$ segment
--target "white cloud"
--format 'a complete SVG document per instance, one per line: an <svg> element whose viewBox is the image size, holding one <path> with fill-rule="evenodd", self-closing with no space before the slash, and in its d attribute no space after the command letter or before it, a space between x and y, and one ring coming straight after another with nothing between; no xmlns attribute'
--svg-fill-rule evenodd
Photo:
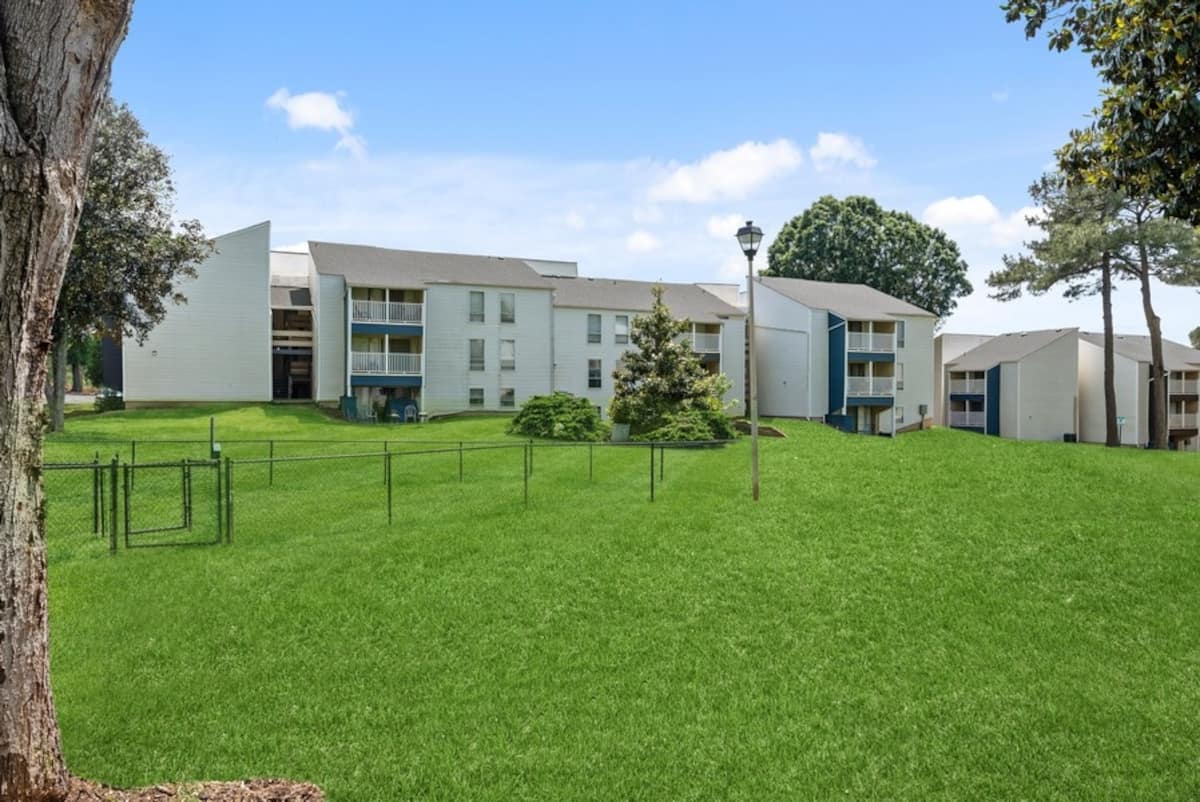
<svg viewBox="0 0 1200 802"><path fill-rule="evenodd" d="M304 240L299 242L272 247L272 251L277 251L293 253L309 253L309 244L307 240Z"/></svg>
<svg viewBox="0 0 1200 802"><path fill-rule="evenodd" d="M626 249L631 252L636 253L643 253L653 251L658 249L662 246L662 242L654 235L644 230L637 230L630 234L626 239Z"/></svg>
<svg viewBox="0 0 1200 802"><path fill-rule="evenodd" d="M651 201L677 201L693 203L704 203L724 199L743 199L764 184L799 167L803 160L802 152L790 141L782 138L770 143L748 141L730 149L715 151L697 162L673 167L667 175L649 188L648 195Z"/></svg>
<svg viewBox="0 0 1200 802"><path fill-rule="evenodd" d="M267 99L266 104L269 108L281 110L286 114L288 126L293 129L308 128L337 132L340 137L335 147L347 151L357 158L365 157L366 140L352 132L354 121L352 113L343 107L341 101L342 93L333 94L319 91L308 92L292 95L287 88L280 88Z"/></svg>
<svg viewBox="0 0 1200 802"><path fill-rule="evenodd" d="M1042 211L1039 207L1026 206L992 223L991 228L993 244L1008 246L1017 246L1036 237L1040 232L1027 222L1029 217L1039 217Z"/></svg>
<svg viewBox="0 0 1200 802"><path fill-rule="evenodd" d="M747 274L748 266L745 256L735 254L726 256L719 269L719 274L720 278L727 281L744 280Z"/></svg>
<svg viewBox="0 0 1200 802"><path fill-rule="evenodd" d="M822 132L818 134L816 143L809 151L809 155L817 171L825 171L842 164L849 164L862 169L869 169L878 162L870 153L860 138L841 133Z"/></svg>
<svg viewBox="0 0 1200 802"><path fill-rule="evenodd" d="M941 228L951 228L964 225L982 225L992 223L1000 218L1000 212L984 194L965 197L951 196L932 203L924 211L923 218L926 223Z"/></svg>
<svg viewBox="0 0 1200 802"><path fill-rule="evenodd" d="M565 217L564 221L568 228L576 231L580 231L586 228L586 220L580 212L576 211L569 211Z"/></svg>
<svg viewBox="0 0 1200 802"><path fill-rule="evenodd" d="M706 228L709 235L716 239L733 239L737 231L745 222L745 218L741 214L711 215L706 222Z"/></svg>
<svg viewBox="0 0 1200 802"><path fill-rule="evenodd" d="M1009 91L1006 89L993 91L991 94L991 98L994 102L999 104L1006 103L1009 98Z"/></svg>

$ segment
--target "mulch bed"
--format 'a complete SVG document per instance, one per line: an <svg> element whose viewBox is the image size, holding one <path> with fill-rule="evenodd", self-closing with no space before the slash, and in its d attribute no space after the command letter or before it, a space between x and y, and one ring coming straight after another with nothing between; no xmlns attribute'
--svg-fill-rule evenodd
<svg viewBox="0 0 1200 802"><path fill-rule="evenodd" d="M315 785L276 779L267 779L227 782L188 783L178 785L164 784L136 790L119 790L73 777L69 781L69 789L66 802L324 802L324 793Z"/></svg>

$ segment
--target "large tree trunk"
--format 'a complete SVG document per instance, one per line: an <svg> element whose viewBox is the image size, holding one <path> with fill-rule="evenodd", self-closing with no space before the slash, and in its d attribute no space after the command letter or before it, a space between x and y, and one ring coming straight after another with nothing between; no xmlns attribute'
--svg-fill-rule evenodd
<svg viewBox="0 0 1200 802"><path fill-rule="evenodd" d="M1150 386L1148 395L1150 408L1149 413L1150 444L1152 448L1167 449L1169 441L1169 432L1166 407L1169 389L1165 372L1160 318L1156 314L1152 304L1151 294L1149 257L1144 242L1139 242L1139 277L1142 304L1151 343L1151 371Z"/></svg>
<svg viewBox="0 0 1200 802"><path fill-rule="evenodd" d="M70 392L75 393L82 393L84 389L83 365L79 362L73 362L71 365L71 381Z"/></svg>
<svg viewBox="0 0 1200 802"><path fill-rule="evenodd" d="M1112 304L1112 295L1113 289L1111 259L1106 255L1103 260L1101 289L1104 337L1104 386L1106 437L1106 446L1118 448L1121 444L1121 437L1117 421L1117 405L1115 383L1114 330Z"/></svg>
<svg viewBox="0 0 1200 802"><path fill-rule="evenodd" d="M46 565L41 472L46 366L55 306L78 219L96 111L106 94L112 59L127 27L133 0L43 0L37 3L12 1L0 4L0 798L6 802L59 800L66 795L66 776L49 677Z"/></svg>
<svg viewBox="0 0 1200 802"><path fill-rule="evenodd" d="M50 430L54 432L62 432L65 427L65 403L68 350L65 338L60 337L53 345L53 366L52 389L50 396Z"/></svg>

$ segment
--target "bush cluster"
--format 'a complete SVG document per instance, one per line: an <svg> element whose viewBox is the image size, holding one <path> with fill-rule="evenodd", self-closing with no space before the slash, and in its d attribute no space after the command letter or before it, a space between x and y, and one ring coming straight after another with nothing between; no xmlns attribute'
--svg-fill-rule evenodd
<svg viewBox="0 0 1200 802"><path fill-rule="evenodd" d="M642 441L665 442L692 442L733 439L737 434L730 419L719 410L705 409L686 409L676 412L670 412L661 416L660 425L653 429L636 434L633 439Z"/></svg>
<svg viewBox="0 0 1200 802"><path fill-rule="evenodd" d="M524 403L510 425L508 432L525 436L573 441L597 441L607 438L607 427L601 420L596 410L586 398L577 397L565 392L556 391L552 394L532 397Z"/></svg>

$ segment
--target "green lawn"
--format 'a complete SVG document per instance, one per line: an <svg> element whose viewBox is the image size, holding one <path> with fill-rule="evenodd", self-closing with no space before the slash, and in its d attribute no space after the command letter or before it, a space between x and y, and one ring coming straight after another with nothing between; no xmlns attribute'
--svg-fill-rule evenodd
<svg viewBox="0 0 1200 802"><path fill-rule="evenodd" d="M387 524L381 461L280 464L269 488L264 466L236 466L236 529L231 546L122 550L116 555L65 525L50 533L53 678L69 766L78 774L125 786L184 779L284 776L318 782L334 801L416 799L886 799L1193 800L1200 796L1200 460L1197 455L1012 442L940 430L887 439L846 436L819 425L776 422L790 437L763 441L762 503L748 501L748 447L666 453L665 480L650 504L645 450L596 449L590 482L585 449L539 449L527 509L523 507L521 450L468 452L461 484L456 455L400 456L394 462L395 521ZM257 457L265 446L232 442L240 436L342 440L312 448L361 450L357 438L453 441L503 440L504 420L484 418L407 427L349 426L299 408L250 407L130 412L72 419L68 436L47 445L48 459L89 458L98 447L74 438L207 438L207 415L215 412L227 455ZM51 498L51 527L73 513Z"/></svg>

